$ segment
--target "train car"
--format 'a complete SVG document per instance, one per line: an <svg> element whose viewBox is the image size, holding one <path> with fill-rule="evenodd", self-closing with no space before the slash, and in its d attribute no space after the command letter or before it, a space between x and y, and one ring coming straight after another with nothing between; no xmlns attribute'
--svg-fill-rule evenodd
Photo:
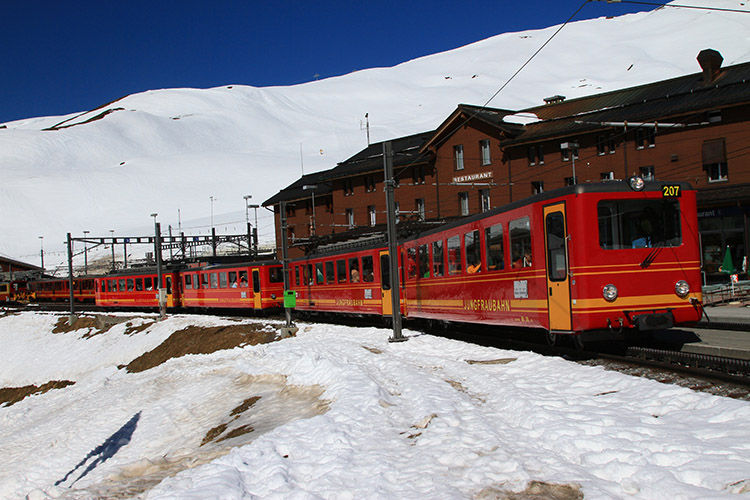
<svg viewBox="0 0 750 500"><path fill-rule="evenodd" d="M33 300L40 301L70 301L69 279L65 278L53 279L33 280L28 282L27 287L28 293ZM91 277L73 278L73 297L76 302L93 302L95 298L94 283L95 279Z"/></svg>
<svg viewBox="0 0 750 500"><path fill-rule="evenodd" d="M334 313L358 315L390 316L392 309L388 270L388 250L381 244L353 250L341 250L322 255L314 255L292 261L290 268L290 286L296 293L296 310L306 313Z"/></svg>
<svg viewBox="0 0 750 500"><path fill-rule="evenodd" d="M580 344L582 332L611 332L619 335L624 331L658 329L697 322L701 316L701 289L699 248L695 191L686 183L645 182L633 177L630 188L625 181L576 185L541 194L413 237L402 244L406 259L405 313L407 317L546 329L550 343L554 343L560 334L573 334L576 342Z"/></svg>
<svg viewBox="0 0 750 500"><path fill-rule="evenodd" d="M95 278L94 290L95 289L96 304L103 307L122 308L141 308L158 309L159 305L158 286L158 274L155 269L139 270L134 269ZM180 278L178 270L169 269L162 272L162 288L166 294L166 308L171 309L181 308Z"/></svg>
<svg viewBox="0 0 750 500"><path fill-rule="evenodd" d="M0 282L0 303L13 303L27 300L28 296L25 281L17 281L4 282Z"/></svg>
<svg viewBox="0 0 750 500"><path fill-rule="evenodd" d="M236 264L229 264L208 266L195 269L186 269L181 272L182 305L187 308L224 308L251 309L257 311L267 311L283 308L283 274L281 264L277 261L267 261Z"/></svg>

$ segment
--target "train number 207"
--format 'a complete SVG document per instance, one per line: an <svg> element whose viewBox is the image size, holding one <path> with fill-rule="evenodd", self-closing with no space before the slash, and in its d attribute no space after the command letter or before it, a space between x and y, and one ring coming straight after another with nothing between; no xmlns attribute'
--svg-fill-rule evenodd
<svg viewBox="0 0 750 500"><path fill-rule="evenodd" d="M679 185L663 185L662 188L662 193L663 197L681 197L681 190Z"/></svg>

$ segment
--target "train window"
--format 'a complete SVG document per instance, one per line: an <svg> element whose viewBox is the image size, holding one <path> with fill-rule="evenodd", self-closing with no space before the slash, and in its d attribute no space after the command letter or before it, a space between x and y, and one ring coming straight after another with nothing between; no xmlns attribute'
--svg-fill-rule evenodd
<svg viewBox="0 0 750 500"><path fill-rule="evenodd" d="M342 283L347 283L347 268L345 259L340 259L336 261L337 282Z"/></svg>
<svg viewBox="0 0 750 500"><path fill-rule="evenodd" d="M465 234L464 239L464 246L466 258L466 268L468 273L471 274L477 273L481 271L481 261L480 238L480 234L479 229Z"/></svg>
<svg viewBox="0 0 750 500"><path fill-rule="evenodd" d="M153 281L151 277L147 277L146 279L145 277L145 287L147 291L152 291L153 289Z"/></svg>
<svg viewBox="0 0 750 500"><path fill-rule="evenodd" d="M355 257L349 259L349 264L351 283L359 283L361 277L359 263L359 259Z"/></svg>
<svg viewBox="0 0 750 500"><path fill-rule="evenodd" d="M634 199L630 200L603 200L598 203L597 208L600 247L604 249L619 249L665 247L676 247L682 244L679 201L672 199Z"/></svg>
<svg viewBox="0 0 750 500"><path fill-rule="evenodd" d="M143 291L143 279L141 278L137 278L136 281L135 285L136 291Z"/></svg>
<svg viewBox="0 0 750 500"><path fill-rule="evenodd" d="M461 247L459 235L448 238L447 242L448 262L448 268L449 274L460 274L462 270Z"/></svg>
<svg viewBox="0 0 750 500"><path fill-rule="evenodd" d="M504 269L503 229L501 224L498 224L485 229L485 237L487 268L490 271Z"/></svg>
<svg viewBox="0 0 750 500"><path fill-rule="evenodd" d="M116 284L116 280L107 280L107 291L110 292L115 292L117 291Z"/></svg>
<svg viewBox="0 0 750 500"><path fill-rule="evenodd" d="M390 281L390 259L388 254L382 254L380 257L381 283L382 290L391 290ZM365 260L369 257L363 257L363 271L365 264Z"/></svg>
<svg viewBox="0 0 750 500"><path fill-rule="evenodd" d="M226 272L222 272L220 273L219 274L219 287L222 288L227 288L228 286L228 279L227 274Z"/></svg>
<svg viewBox="0 0 750 500"><path fill-rule="evenodd" d="M165 280L166 286L166 293L168 294L172 294L172 280L171 276L166 276Z"/></svg>
<svg viewBox="0 0 750 500"><path fill-rule="evenodd" d="M119 287L118 287L120 292L123 292L127 290L126 285L126 280L124 279L119 279L118 282Z"/></svg>
<svg viewBox="0 0 750 500"><path fill-rule="evenodd" d="M246 288L248 285L247 271L243 271L245 270L239 272L239 286L242 288Z"/></svg>
<svg viewBox="0 0 750 500"><path fill-rule="evenodd" d="M218 288L218 278L217 273L210 273L210 288L214 289Z"/></svg>
<svg viewBox="0 0 750 500"><path fill-rule="evenodd" d="M233 271L232 271L228 273L228 277L229 285L232 288L236 288L238 287L237 278L237 272Z"/></svg>
<svg viewBox="0 0 750 500"><path fill-rule="evenodd" d="M201 288L204 289L208 289L209 287L209 275L206 273L202 273L200 274L201 280Z"/></svg>
<svg viewBox="0 0 750 500"><path fill-rule="evenodd" d="M284 279L283 274L283 267L270 267L269 270L269 281L272 283L283 283Z"/></svg>
<svg viewBox="0 0 750 500"><path fill-rule="evenodd" d="M329 284L335 283L334 261L329 261L325 263L326 278L326 282Z"/></svg>
<svg viewBox="0 0 750 500"><path fill-rule="evenodd" d="M444 262L443 243L442 239L437 241L433 242L432 246L433 270L433 276L438 277L443 276L444 272Z"/></svg>
<svg viewBox="0 0 750 500"><path fill-rule="evenodd" d="M374 265L372 256L362 256L362 280L365 282L374 282Z"/></svg>
<svg viewBox="0 0 750 500"><path fill-rule="evenodd" d="M429 278L430 276L429 246L426 244L419 246L419 278Z"/></svg>
<svg viewBox="0 0 750 500"><path fill-rule="evenodd" d="M414 246L406 249L407 257L407 276L411 279L416 277L417 273L417 264L416 262L417 250Z"/></svg>
<svg viewBox="0 0 750 500"><path fill-rule="evenodd" d="M9 292L8 291L8 287L7 284L4 284L0 285L0 292L5 293Z"/></svg>
<svg viewBox="0 0 750 500"><path fill-rule="evenodd" d="M192 274L187 274L185 275L184 275L185 289L192 289Z"/></svg>
<svg viewBox="0 0 750 500"><path fill-rule="evenodd" d="M565 241L566 235L564 218L562 212L552 212L546 215L545 223L547 242L547 260L548 274L550 281L565 281L567 277L567 270Z"/></svg>
<svg viewBox="0 0 750 500"><path fill-rule="evenodd" d="M530 224L529 216L510 221L509 227L511 250L511 255L514 269L517 269L532 266L532 254Z"/></svg>
<svg viewBox="0 0 750 500"><path fill-rule="evenodd" d="M316 278L315 280L317 284L323 284L324 282L323 263L317 263L315 264L316 274Z"/></svg>
<svg viewBox="0 0 750 500"><path fill-rule="evenodd" d="M298 266L296 266L294 270L295 271L294 276L294 281L296 286L299 286L300 284L300 267Z"/></svg>
<svg viewBox="0 0 750 500"><path fill-rule="evenodd" d="M313 283L313 277L312 264L307 264L304 269L304 281L306 285L312 285Z"/></svg>

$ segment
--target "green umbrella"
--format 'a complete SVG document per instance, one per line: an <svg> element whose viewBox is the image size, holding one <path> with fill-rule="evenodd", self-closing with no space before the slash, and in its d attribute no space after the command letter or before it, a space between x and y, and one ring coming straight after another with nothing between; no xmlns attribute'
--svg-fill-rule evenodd
<svg viewBox="0 0 750 500"><path fill-rule="evenodd" d="M727 246L723 262L720 268L720 271L731 275L735 273L735 268L733 264L729 246Z"/></svg>

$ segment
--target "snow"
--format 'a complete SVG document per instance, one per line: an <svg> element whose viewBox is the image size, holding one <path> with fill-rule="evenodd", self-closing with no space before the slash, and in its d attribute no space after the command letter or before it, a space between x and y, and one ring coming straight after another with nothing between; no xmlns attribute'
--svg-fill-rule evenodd
<svg viewBox="0 0 750 500"><path fill-rule="evenodd" d="M208 89L159 89L123 97L96 110L63 116L37 118L6 123L0 130L0 163L3 169L0 200L3 222L0 253L24 261L39 263L40 235L44 237L45 263L48 268L67 261L64 243L67 231L80 238L85 230L94 236L144 236L152 234L151 213L158 213L165 233L169 225L192 234L210 234L212 208L218 233L245 234L244 195L252 194L252 203L261 203L305 173L328 169L366 147L364 115L369 112L371 141L375 142L435 129L461 102L515 110L541 104L544 97L559 94L572 98L699 72L696 56L701 49L712 48L722 53L725 66L750 61L749 18L746 14L677 8L661 8L649 12L575 22L567 25L495 99L488 100L559 27L502 34L453 50L409 61L390 68L375 68L295 86L258 88L234 84ZM273 215L259 209L260 240L273 243ZM700 0L694 4L750 11L750 6L735 0ZM107 257L106 249L97 249L89 257Z"/></svg>
<svg viewBox="0 0 750 500"><path fill-rule="evenodd" d="M479 346L406 330L408 342L388 343L389 329L300 323L296 337L205 354L176 357L150 369L132 373L120 367L164 342L172 333L187 326L251 325L258 320L179 315L157 322L155 316L130 317L101 334L92 328L52 334L57 315L29 312L0 317L0 350L6 359L0 368L0 389L65 379L76 383L0 407L0 498L61 499L113 498L184 499L215 498L499 498L543 484L562 484L573 497L579 488L586 499L731 498L750 491L750 404L540 355ZM210 430L226 424L221 436L235 435L225 440L207 439ZM266 329L281 326L267 321Z"/></svg>

